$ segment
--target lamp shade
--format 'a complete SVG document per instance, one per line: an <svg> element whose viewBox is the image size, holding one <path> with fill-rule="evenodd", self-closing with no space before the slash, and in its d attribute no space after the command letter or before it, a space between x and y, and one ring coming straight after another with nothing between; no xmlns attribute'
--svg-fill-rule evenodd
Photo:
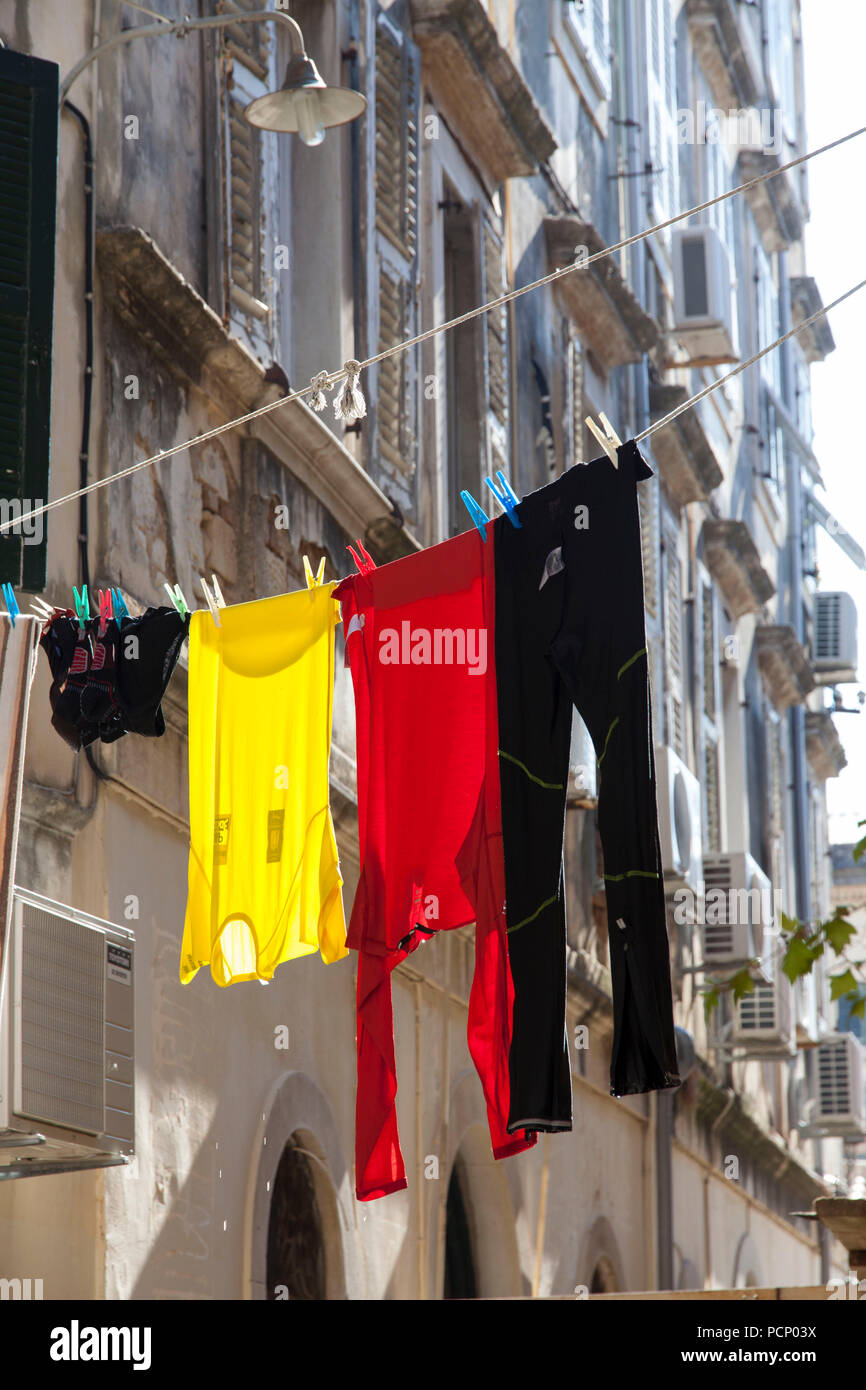
<svg viewBox="0 0 866 1390"><path fill-rule="evenodd" d="M306 53L297 53L289 61L284 82L280 90L255 99L244 109L244 118L252 125L277 132L298 133L310 144L319 143L325 129L343 124L357 118L366 108L366 98L360 93L351 89L326 86L314 63Z"/></svg>

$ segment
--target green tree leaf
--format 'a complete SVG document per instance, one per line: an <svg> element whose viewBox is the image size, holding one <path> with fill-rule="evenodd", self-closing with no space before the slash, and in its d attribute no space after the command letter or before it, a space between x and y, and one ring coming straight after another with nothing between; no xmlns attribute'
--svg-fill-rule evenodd
<svg viewBox="0 0 866 1390"><path fill-rule="evenodd" d="M831 993L831 1000L837 1000L844 995L858 990L858 983L851 970L847 969L841 974L830 977Z"/></svg>
<svg viewBox="0 0 866 1390"><path fill-rule="evenodd" d="M713 1010L717 1007L720 997L720 990L718 986L713 986L704 990L704 1007L705 1021L709 1021L710 1016Z"/></svg>
<svg viewBox="0 0 866 1390"><path fill-rule="evenodd" d="M795 935L789 942L782 963L782 969L793 985L798 978L810 973L815 961L822 953L820 949L811 945L799 935Z"/></svg>
<svg viewBox="0 0 866 1390"><path fill-rule="evenodd" d="M748 968L744 967L733 976L729 982L733 992L734 1003L736 1003L743 997L754 992L755 982Z"/></svg>
<svg viewBox="0 0 866 1390"><path fill-rule="evenodd" d="M853 924L842 918L834 918L823 924L825 934L828 942L836 955L842 954L852 937L856 935L856 929Z"/></svg>

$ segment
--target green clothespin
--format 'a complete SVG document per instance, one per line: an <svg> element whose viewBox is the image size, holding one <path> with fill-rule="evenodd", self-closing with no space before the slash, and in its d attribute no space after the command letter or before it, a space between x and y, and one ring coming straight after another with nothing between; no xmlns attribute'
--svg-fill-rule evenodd
<svg viewBox="0 0 866 1390"><path fill-rule="evenodd" d="M81 592L73 585L74 605L75 611L79 621L79 632L83 633L84 625L89 619L91 615L87 584L83 584Z"/></svg>
<svg viewBox="0 0 866 1390"><path fill-rule="evenodd" d="M172 604L183 619L191 612L186 602L179 585L177 582L173 588L166 582L164 587Z"/></svg>

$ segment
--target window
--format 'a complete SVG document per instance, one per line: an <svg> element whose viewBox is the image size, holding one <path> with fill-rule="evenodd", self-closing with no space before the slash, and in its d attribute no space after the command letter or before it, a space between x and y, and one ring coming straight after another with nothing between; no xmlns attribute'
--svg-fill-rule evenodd
<svg viewBox="0 0 866 1390"><path fill-rule="evenodd" d="M757 349L765 347L776 340L779 335L779 314L778 297L770 259L760 246L755 246L756 317L757 325ZM775 350L761 359L760 370L763 378L778 395L780 391L780 354Z"/></svg>
<svg viewBox="0 0 866 1390"><path fill-rule="evenodd" d="M418 155L418 133L420 76L418 51L405 34L380 13L376 28L374 117L375 121L375 154L373 178L378 310L376 329L377 352L418 333L415 292L418 280ZM378 367L375 412L375 447L379 473L398 483L401 499L410 505L409 484L415 472L417 437L417 349L388 358Z"/></svg>
<svg viewBox="0 0 866 1390"><path fill-rule="evenodd" d="M3 172L3 192L0 201L0 234L3 250L0 259L0 521L8 521L48 499L57 147L58 66L0 47L0 162ZM0 579L32 591L44 588L46 567L44 516L25 524L21 534L0 533Z"/></svg>
<svg viewBox="0 0 866 1390"><path fill-rule="evenodd" d="M721 704L720 681L720 651L717 597L709 573L701 566L699 570L699 636L702 689L700 719L703 773L705 844L707 849L714 852L721 851L722 802L720 744Z"/></svg>
<svg viewBox="0 0 866 1390"><path fill-rule="evenodd" d="M781 489L784 465L784 433L773 402L768 392L763 393L763 426L761 442L763 463L762 476L778 493Z"/></svg>
<svg viewBox="0 0 866 1390"><path fill-rule="evenodd" d="M475 319L445 334L446 374L447 450L450 534L465 530L466 513L459 495L464 488L478 498L482 471L482 445L481 384L479 379L481 320ZM471 209L462 204L450 186L445 184L443 202L444 254L444 318L449 320L475 307L479 302L480 291L476 249L475 222Z"/></svg>
<svg viewBox="0 0 866 1390"><path fill-rule="evenodd" d="M274 354L275 311L274 243L278 240L278 187L276 134L252 127L243 119L243 111L251 101L276 87L275 36L269 23L241 23L225 27L220 62L220 106L223 129L224 243L223 286L224 313L233 330L259 360L270 364ZM224 0L223 9L240 13L262 8L257 0Z"/></svg>
<svg viewBox="0 0 866 1390"><path fill-rule="evenodd" d="M675 38L671 0L647 0L644 7L648 60L646 64L649 139L646 154L654 172L648 182L653 213L658 221L674 215L678 210L678 160ZM670 229L658 235L666 248L670 243Z"/></svg>
<svg viewBox="0 0 866 1390"><path fill-rule="evenodd" d="M566 0L566 15L570 31L577 40L584 55L608 95L610 88L610 25L609 0Z"/></svg>
<svg viewBox="0 0 866 1390"><path fill-rule="evenodd" d="M684 656L682 634L682 574L678 548L678 530L675 524L671 523L665 527L664 558L664 592L665 598L664 621L664 638L666 701L666 742L682 760L686 760L683 686L684 682Z"/></svg>

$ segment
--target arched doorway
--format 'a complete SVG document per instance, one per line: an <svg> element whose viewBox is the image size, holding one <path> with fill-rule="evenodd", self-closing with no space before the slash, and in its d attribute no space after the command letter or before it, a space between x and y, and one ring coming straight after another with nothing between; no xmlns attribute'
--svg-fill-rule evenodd
<svg viewBox="0 0 866 1390"><path fill-rule="evenodd" d="M310 1151L305 1149L299 1133L294 1133L286 1144L279 1161L272 1186L267 1238L267 1299L275 1301L285 1299L304 1301L323 1300L327 1297L326 1257L322 1217L319 1207Z"/></svg>
<svg viewBox="0 0 866 1390"><path fill-rule="evenodd" d="M345 1233L350 1230L351 1186L329 1103L310 1078L299 1072L289 1072L278 1078L262 1108L261 1121L254 1141L245 1219L246 1225L244 1283L247 1298L270 1300L338 1300L347 1298L347 1257L352 1264L350 1275L357 1288L360 1275L353 1245L345 1242Z"/></svg>
<svg viewBox="0 0 866 1390"><path fill-rule="evenodd" d="M461 1172L463 1164L459 1161L454 1163L449 1184L446 1205L444 1299L469 1299L477 1297L477 1280L468 1213L464 1193L465 1174Z"/></svg>

